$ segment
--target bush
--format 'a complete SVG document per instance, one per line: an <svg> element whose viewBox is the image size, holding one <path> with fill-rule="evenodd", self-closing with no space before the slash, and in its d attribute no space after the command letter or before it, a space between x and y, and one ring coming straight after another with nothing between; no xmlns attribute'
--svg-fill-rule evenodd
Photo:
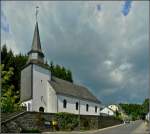
<svg viewBox="0 0 150 134"><path fill-rule="evenodd" d="M20 132L23 133L40 133L40 130L36 129L24 129Z"/></svg>
<svg viewBox="0 0 150 134"><path fill-rule="evenodd" d="M59 113L56 113L56 119L58 120L59 124L58 125L60 129L65 130L72 130L76 127L78 126L79 121L77 117L77 115L63 112Z"/></svg>
<svg viewBox="0 0 150 134"><path fill-rule="evenodd" d="M90 125L90 124L89 120L85 119L83 122L83 126L86 130L89 129Z"/></svg>
<svg viewBox="0 0 150 134"><path fill-rule="evenodd" d="M36 116L37 122L36 120L36 125L39 126L39 127L44 125L44 118L40 112L39 113L38 112Z"/></svg>

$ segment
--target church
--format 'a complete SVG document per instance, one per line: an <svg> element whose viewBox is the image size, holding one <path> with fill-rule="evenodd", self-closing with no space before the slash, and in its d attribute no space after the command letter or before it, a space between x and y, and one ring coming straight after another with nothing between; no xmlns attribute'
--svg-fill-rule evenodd
<svg viewBox="0 0 150 134"><path fill-rule="evenodd" d="M37 19L36 21L35 28L33 37L32 46L31 50L28 53L28 60L26 64L23 68L21 72L21 101L24 106L26 106L28 112L29 111L35 111L46 112L50 113L65 112L84 115L99 115L100 111L100 106L101 102L85 87L60 79L56 77L52 76L50 71L44 63L44 54L41 47L40 37Z"/></svg>

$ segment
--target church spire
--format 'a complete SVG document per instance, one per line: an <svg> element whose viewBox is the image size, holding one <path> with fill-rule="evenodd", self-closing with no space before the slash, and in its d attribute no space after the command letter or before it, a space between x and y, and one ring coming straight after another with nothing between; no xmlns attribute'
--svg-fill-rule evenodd
<svg viewBox="0 0 150 134"><path fill-rule="evenodd" d="M28 62L34 61L43 63L44 61L44 55L41 48L40 36L39 31L37 18L38 12L38 8L40 7L36 7L36 21L34 33L32 44L32 49L28 52L29 58Z"/></svg>

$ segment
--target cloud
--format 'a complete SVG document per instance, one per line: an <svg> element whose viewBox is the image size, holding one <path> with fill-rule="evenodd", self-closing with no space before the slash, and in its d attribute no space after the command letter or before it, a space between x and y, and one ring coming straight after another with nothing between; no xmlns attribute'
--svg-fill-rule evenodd
<svg viewBox="0 0 150 134"><path fill-rule="evenodd" d="M32 41L35 22L35 7L39 5L39 14L38 18L39 22L39 28L42 46L44 52L46 57L49 61L53 60L55 63L63 65L72 70L74 81L79 84L82 84L90 88L91 91L104 103L115 103L120 101L129 102L142 102L145 97L148 97L148 73L149 69L148 64L149 59L148 56L148 10L149 12L148 2L144 1L143 2L135 1L132 2L132 12L128 10L128 15L124 16L121 11L124 1L117 1L111 2L107 1L83 2L71 2L67 1L63 2L54 1L34 2L11 2L7 1L2 7L2 9L5 14L10 25L13 36L10 38L14 40L13 46L10 41L7 45L18 52L26 53L30 50ZM99 3L103 8L102 12L98 12L96 7Z"/></svg>
<svg viewBox="0 0 150 134"><path fill-rule="evenodd" d="M101 11L101 5L99 3L97 6L97 10L100 11Z"/></svg>
<svg viewBox="0 0 150 134"><path fill-rule="evenodd" d="M6 17L3 12L2 10L1 15L1 30L3 30L5 32L9 32L9 25L7 21Z"/></svg>

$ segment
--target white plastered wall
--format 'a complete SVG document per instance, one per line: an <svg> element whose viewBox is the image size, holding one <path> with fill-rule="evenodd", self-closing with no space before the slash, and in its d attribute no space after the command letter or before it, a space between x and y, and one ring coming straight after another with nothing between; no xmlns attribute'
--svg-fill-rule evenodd
<svg viewBox="0 0 150 134"><path fill-rule="evenodd" d="M49 83L48 82L50 79L50 71L46 69L36 65L33 65L33 96L32 107L32 111L39 111L39 108L42 107L44 108L44 112L48 112L49 101L48 100L48 87Z"/></svg>
<svg viewBox="0 0 150 134"><path fill-rule="evenodd" d="M79 102L79 99L72 97L60 95L58 95L58 112L67 112L77 114L79 114L79 110L80 109L80 114L83 115L99 115L100 104L90 101L82 100L80 98L80 104ZM64 98L67 102L67 107L65 108L63 108L63 102ZM76 103L77 101L80 105L80 107L78 110L76 110ZM86 111L86 104L90 105L89 106L88 111ZM95 106L97 106L97 112L95 112Z"/></svg>
<svg viewBox="0 0 150 134"><path fill-rule="evenodd" d="M32 98L31 100L25 101L22 103L22 106L24 106L28 109L25 109L28 111L32 111Z"/></svg>

